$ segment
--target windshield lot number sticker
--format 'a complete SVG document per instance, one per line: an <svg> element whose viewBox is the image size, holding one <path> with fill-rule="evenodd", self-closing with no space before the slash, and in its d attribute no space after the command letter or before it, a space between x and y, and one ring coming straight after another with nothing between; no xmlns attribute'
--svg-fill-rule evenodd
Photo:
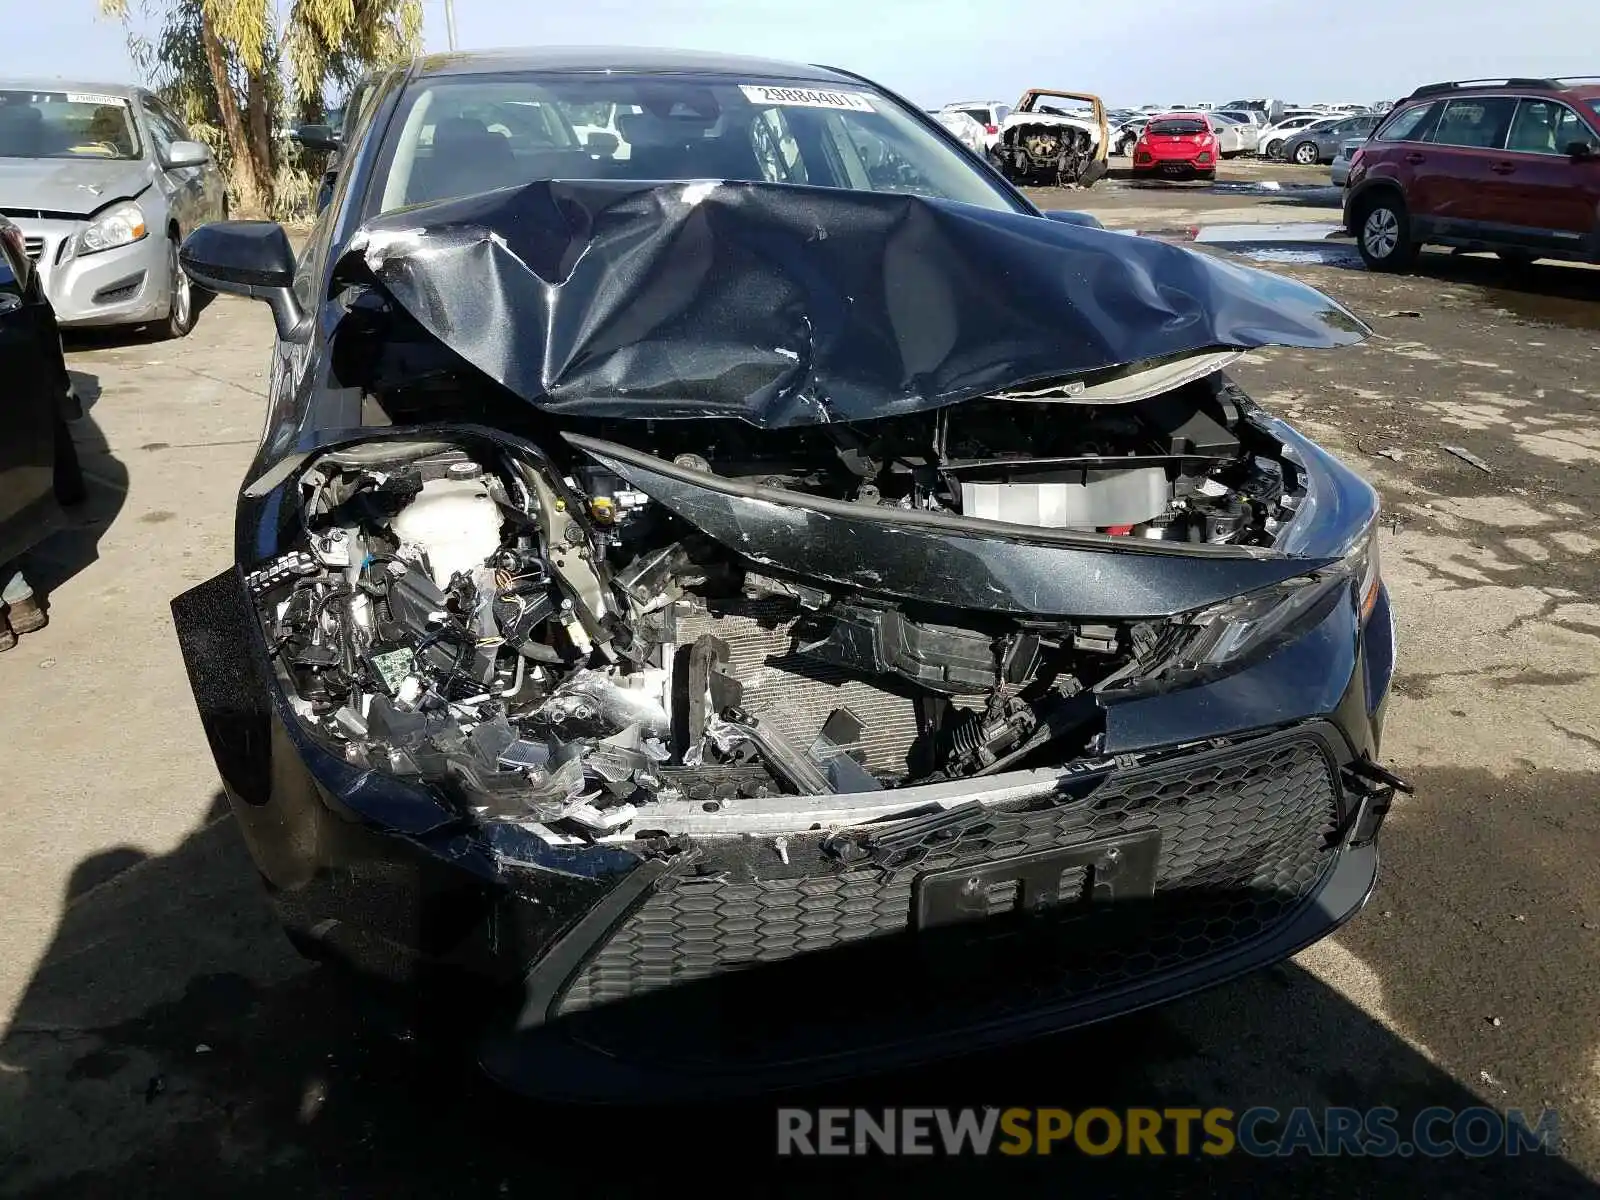
<svg viewBox="0 0 1600 1200"><path fill-rule="evenodd" d="M65 94L68 102L78 104L107 105L124 106L129 102L123 97L93 93L84 93L70 92Z"/></svg>
<svg viewBox="0 0 1600 1200"><path fill-rule="evenodd" d="M868 97L861 93L762 85L741 85L741 90L749 101L755 104L796 106L846 110L871 113L875 111Z"/></svg>

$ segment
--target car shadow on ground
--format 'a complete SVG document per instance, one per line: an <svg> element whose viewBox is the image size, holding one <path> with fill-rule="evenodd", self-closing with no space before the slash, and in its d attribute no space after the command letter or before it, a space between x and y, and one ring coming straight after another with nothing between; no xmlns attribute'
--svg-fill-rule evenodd
<svg viewBox="0 0 1600 1200"><path fill-rule="evenodd" d="M1091 1157L1067 1148L1047 1157L927 1160L775 1158L777 1100L672 1109L559 1107L520 1100L493 1089L460 1055L398 1039L395 1025L332 972L300 963L275 928L226 804L219 797L195 830L171 853L151 858L125 845L85 858L70 883L58 926L0 1045L0 1193L39 1199L160 1195L301 1196L542 1195L570 1191L657 1195L666 1180L708 1181L722 1164L738 1163L742 1188L766 1194L874 1193L914 1184L931 1195L968 1195L987 1186L1013 1194L1201 1194L1379 1195L1596 1196L1600 1191L1559 1156L1412 1158ZM996 1053L809 1092L782 1102L840 1107L908 1105L1211 1108L1390 1105L1409 1115L1433 1104L1460 1111L1482 1102L1443 1070L1303 968L1290 963L1157 1011ZM1461 904L1483 904L1501 873L1530 865L1497 860L1494 843L1457 844L1444 821L1399 839L1394 858L1468 851L1483 858L1432 874L1408 913L1424 948L1430 924ZM1452 1022L1450 990L1401 995L1405 1021L1427 1042ZM1448 793L1489 786L1476 772L1433 772L1425 782ZM1583 1054L1593 1032L1560 1027L1548 1032ZM1471 947L1450 946L1445 970L1471 972ZM1587 776L1560 781L1573 796L1594 782Z"/></svg>
<svg viewBox="0 0 1600 1200"><path fill-rule="evenodd" d="M103 433L91 410L100 397L99 377L76 369L68 371L85 415L68 423L85 479L86 495L82 503L66 508L67 522L63 527L24 555L22 568L31 586L49 602L50 595L97 560L99 542L125 505L129 474L120 460L111 453Z"/></svg>
<svg viewBox="0 0 1600 1200"><path fill-rule="evenodd" d="M1523 266L1505 263L1493 255L1460 253L1428 249L1419 256L1410 273L1445 284L1466 285L1482 290L1485 310L1505 309L1497 314L1514 320L1600 330L1600 271L1581 265L1546 260Z"/></svg>
<svg viewBox="0 0 1600 1200"><path fill-rule="evenodd" d="M158 321L139 325L75 326L60 330L66 352L101 350L169 343L176 340L169 337L165 332L163 322ZM197 328L206 310L217 298L215 293L197 287L193 289L194 324Z"/></svg>

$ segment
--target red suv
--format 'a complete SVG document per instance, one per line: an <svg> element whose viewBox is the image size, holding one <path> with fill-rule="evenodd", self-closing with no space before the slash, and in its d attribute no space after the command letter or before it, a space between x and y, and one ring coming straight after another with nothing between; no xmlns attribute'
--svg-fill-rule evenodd
<svg viewBox="0 0 1600 1200"><path fill-rule="evenodd" d="M1215 180L1218 151L1217 139L1208 117L1202 112L1173 112L1153 117L1139 136L1134 148L1132 169L1135 177L1165 176L1170 177L1195 177L1207 180Z"/></svg>
<svg viewBox="0 0 1600 1200"><path fill-rule="evenodd" d="M1369 268L1400 271L1410 265L1424 242L1496 252L1509 261L1525 263L1541 257L1600 262L1600 85L1590 82L1512 78L1434 84L1422 87L1397 104L1387 119L1353 156L1344 201L1344 220Z"/></svg>

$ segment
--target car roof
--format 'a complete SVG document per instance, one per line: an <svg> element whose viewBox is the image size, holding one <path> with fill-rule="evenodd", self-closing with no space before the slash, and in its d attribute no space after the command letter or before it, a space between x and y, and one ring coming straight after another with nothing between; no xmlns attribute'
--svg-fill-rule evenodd
<svg viewBox="0 0 1600 1200"><path fill-rule="evenodd" d="M417 58L414 70L419 77L526 72L600 73L611 72L745 76L779 78L860 85L861 79L827 67L720 53L632 47L576 46L568 47L541 47L433 54Z"/></svg>
<svg viewBox="0 0 1600 1200"><path fill-rule="evenodd" d="M1152 116L1151 120L1157 120L1173 118L1202 119L1209 118L1210 113L1196 110L1184 110L1180 109L1161 112Z"/></svg>
<svg viewBox="0 0 1600 1200"><path fill-rule="evenodd" d="M132 100L147 90L136 85L121 83L89 82L80 80L0 77L0 91L12 90L46 92L71 92L96 93Z"/></svg>
<svg viewBox="0 0 1600 1200"><path fill-rule="evenodd" d="M1469 97L1488 95L1519 95L1538 94L1578 101L1586 101L1600 98L1600 76L1551 79L1513 77L1436 83L1420 86L1398 103L1416 99L1433 99L1452 96Z"/></svg>

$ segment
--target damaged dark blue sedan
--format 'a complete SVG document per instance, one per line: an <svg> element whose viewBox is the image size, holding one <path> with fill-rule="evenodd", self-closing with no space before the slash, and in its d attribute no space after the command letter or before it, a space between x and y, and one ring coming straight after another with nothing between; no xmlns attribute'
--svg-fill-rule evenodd
<svg viewBox="0 0 1600 1200"><path fill-rule="evenodd" d="M1394 636L1376 546L1377 495L1350 470L1242 394L1224 369L1253 346L1337 348L1367 335L1357 318L1311 288L1184 249L1046 216L914 106L840 69L664 52L553 51L427 58L373 80L347 118L333 195L298 263L277 225L224 221L191 234L181 260L196 284L268 301L278 330L264 438L239 496L235 564L172 604L197 703L236 817L292 939L306 952L403 985L445 986L495 1077L524 1090L567 1096L692 1095L823 1079L1060 1030L1159 1002L1287 957L1352 917L1374 885L1377 833L1400 782L1377 762Z"/></svg>

